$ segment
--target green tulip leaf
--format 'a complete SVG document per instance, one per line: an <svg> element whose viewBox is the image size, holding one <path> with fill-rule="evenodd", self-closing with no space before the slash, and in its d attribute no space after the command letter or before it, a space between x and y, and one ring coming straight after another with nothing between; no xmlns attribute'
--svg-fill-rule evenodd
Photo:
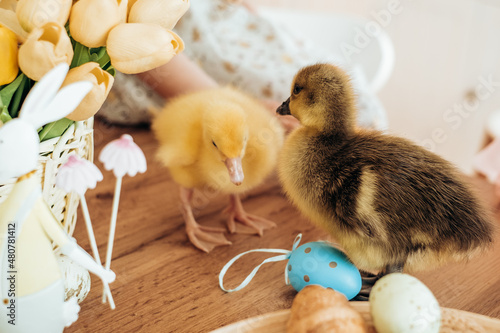
<svg viewBox="0 0 500 333"><path fill-rule="evenodd" d="M75 42L73 59L72 60L70 67L71 68L77 67L83 64L91 61L90 49L87 47L77 42Z"/></svg>
<svg viewBox="0 0 500 333"><path fill-rule="evenodd" d="M105 70L114 77L116 75L116 71L115 68L110 65L105 69Z"/></svg>
<svg viewBox="0 0 500 333"><path fill-rule="evenodd" d="M13 118L17 117L21 108L22 103L27 95L34 84L34 81L29 78L23 74L23 78L13 97L9 106L10 115Z"/></svg>
<svg viewBox="0 0 500 333"><path fill-rule="evenodd" d="M25 76L25 75L21 73L22 74L18 75L16 79L9 84L4 86L3 87L0 91L0 107L4 106L8 107L16 91L23 80Z"/></svg>
<svg viewBox="0 0 500 333"><path fill-rule="evenodd" d="M109 54L105 51L107 50L103 48L103 54L99 57L98 62L101 68L103 68L109 64L110 64L110 59Z"/></svg>
<svg viewBox="0 0 500 333"><path fill-rule="evenodd" d="M0 116L0 121L3 123L5 123L11 120L13 120L12 119L8 111L8 108L5 106L4 105L1 109Z"/></svg>
<svg viewBox="0 0 500 333"><path fill-rule="evenodd" d="M42 130L39 132L39 136L40 142L51 139L60 136L75 122L71 120L66 118L63 118L59 120L48 124L44 126Z"/></svg>

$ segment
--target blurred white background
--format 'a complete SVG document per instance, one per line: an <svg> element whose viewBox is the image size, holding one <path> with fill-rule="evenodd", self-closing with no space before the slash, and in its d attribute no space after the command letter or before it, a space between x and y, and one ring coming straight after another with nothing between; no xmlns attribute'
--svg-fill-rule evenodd
<svg viewBox="0 0 500 333"><path fill-rule="evenodd" d="M299 10L303 12L315 12L352 15L365 18L371 24L366 24L364 34L369 37L367 43L361 33L352 40L351 46L361 52L370 48L370 30L380 25L392 40L395 56L392 74L378 94L388 113L391 133L407 137L428 148L454 163L467 173L471 172L472 158L484 143L486 122L490 113L500 108L500 1L495 0L308 0L253 0L260 6ZM329 35L336 33L320 27L319 32L326 41Z"/></svg>

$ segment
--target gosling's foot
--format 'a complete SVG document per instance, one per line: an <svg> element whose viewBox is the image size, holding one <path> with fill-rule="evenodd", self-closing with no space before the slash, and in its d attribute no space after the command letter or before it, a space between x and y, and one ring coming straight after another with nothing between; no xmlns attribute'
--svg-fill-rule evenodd
<svg viewBox="0 0 500 333"><path fill-rule="evenodd" d="M224 235L225 229L221 228L202 226L197 223L194 217L190 203L193 194L193 190L180 187L180 196L182 204L181 209L185 222L186 232L192 244L201 250L208 253L216 246L227 245L231 245L232 243L226 239Z"/></svg>
<svg viewBox="0 0 500 333"><path fill-rule="evenodd" d="M362 286L360 291L356 297L351 300L354 301L368 301L372 289L374 285L381 277L385 275L384 273L380 273L376 275L369 273L365 272L361 272L362 282Z"/></svg>
<svg viewBox="0 0 500 333"><path fill-rule="evenodd" d="M403 270L404 264L396 264L392 265L388 265L383 271L376 275L369 273L365 272L361 272L362 280L362 286L361 290L357 296L351 300L356 301L368 301L372 289L375 284L379 279L388 274L395 273L401 273Z"/></svg>
<svg viewBox="0 0 500 333"><path fill-rule="evenodd" d="M225 230L222 228L216 228L212 227L202 226L196 223L190 223L186 225L186 232L191 243L198 248L203 251L208 253L212 250L217 246L228 245L233 244L225 238L224 234Z"/></svg>
<svg viewBox="0 0 500 333"><path fill-rule="evenodd" d="M231 234L236 232L246 234L258 234L262 236L265 229L268 229L276 227L275 223L264 218L254 215L246 213L242 206L241 201L238 195L230 195L230 204L226 211L229 215L227 223L228 228ZM236 227L236 221L244 225L243 227Z"/></svg>

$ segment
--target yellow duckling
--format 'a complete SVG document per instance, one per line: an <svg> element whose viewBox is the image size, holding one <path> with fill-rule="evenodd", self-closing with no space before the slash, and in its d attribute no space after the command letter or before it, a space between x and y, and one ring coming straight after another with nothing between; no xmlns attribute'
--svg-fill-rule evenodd
<svg viewBox="0 0 500 333"><path fill-rule="evenodd" d="M405 139L387 135L374 131L361 131L355 128L356 114L353 91L347 75L337 67L325 64L318 64L301 69L294 79L290 98L279 107L277 112L282 115L291 114L301 122L302 126L290 134L284 145L278 165L279 176L286 193L302 212L314 222L328 230L345 250L347 255L359 269L369 272L393 272L405 270L410 272L432 267L452 259L465 259L492 243L492 227L483 209L467 186L460 179L459 173L451 164L440 157Z"/></svg>
<svg viewBox="0 0 500 333"><path fill-rule="evenodd" d="M216 246L231 243L223 236L224 229L201 226L195 221L190 203L194 189L217 191L230 195L228 229L233 234L236 230L235 222L240 222L254 229L261 236L265 228L275 227L274 223L263 218L248 214L244 211L238 194L249 190L262 183L275 166L278 152L283 142L284 133L279 121L256 100L232 88L216 88L184 95L171 100L163 110L153 120L152 128L160 144L156 157L169 169L173 178L181 187L181 198L187 234L191 242L201 250L208 252Z"/></svg>

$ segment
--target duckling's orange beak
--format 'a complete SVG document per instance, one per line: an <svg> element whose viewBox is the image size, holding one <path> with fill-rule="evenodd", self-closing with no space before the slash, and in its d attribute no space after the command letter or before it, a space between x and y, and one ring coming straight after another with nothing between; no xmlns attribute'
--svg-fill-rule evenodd
<svg viewBox="0 0 500 333"><path fill-rule="evenodd" d="M242 166L241 157L237 157L235 158L228 158L225 160L225 164L229 173L230 179L230 181L236 185L241 185L243 181L244 177L244 172L243 174Z"/></svg>
<svg viewBox="0 0 500 333"><path fill-rule="evenodd" d="M289 108L290 98L289 98L284 102L277 108L276 112L281 115L291 115L290 109Z"/></svg>

